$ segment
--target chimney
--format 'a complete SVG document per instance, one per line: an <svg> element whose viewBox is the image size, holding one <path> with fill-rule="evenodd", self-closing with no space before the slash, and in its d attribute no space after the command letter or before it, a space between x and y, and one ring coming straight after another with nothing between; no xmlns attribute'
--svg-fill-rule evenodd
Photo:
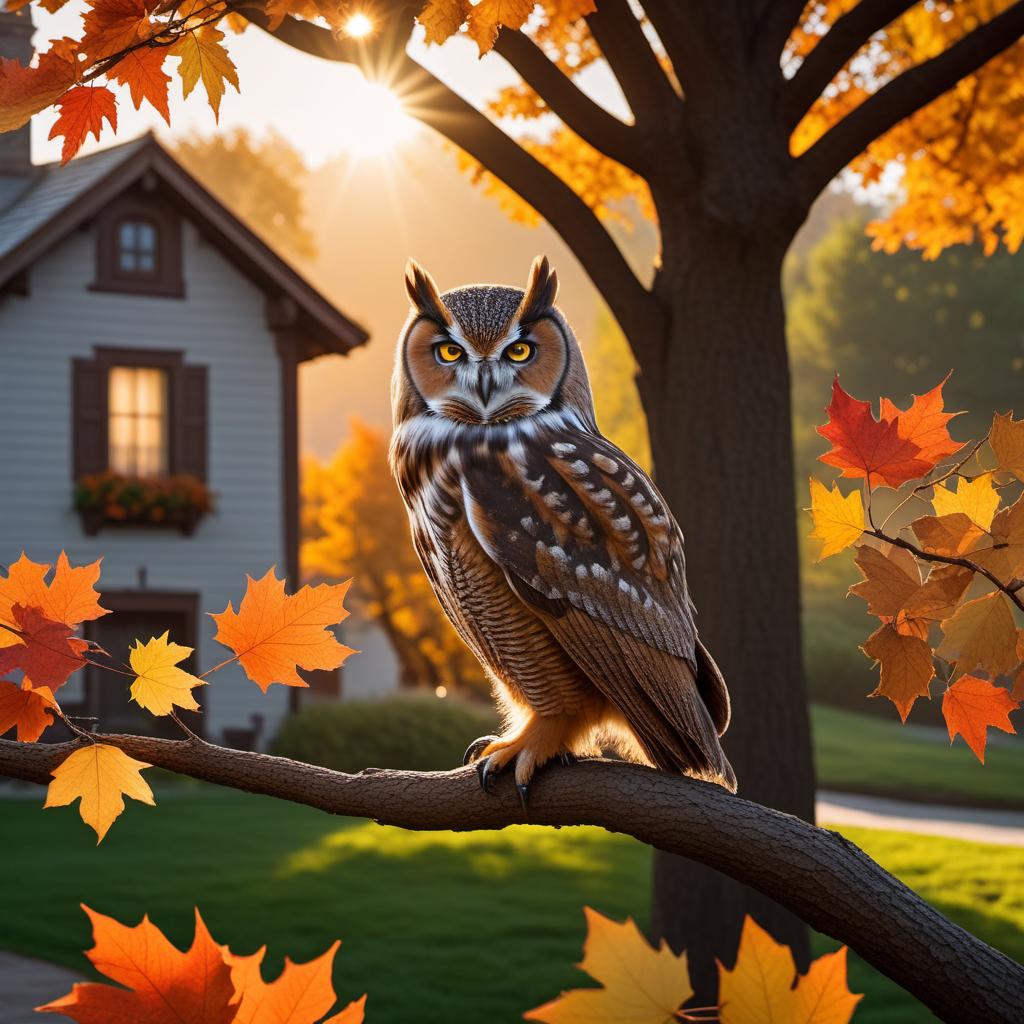
<svg viewBox="0 0 1024 1024"><path fill-rule="evenodd" d="M34 32L30 7L26 5L18 11L10 12L6 10L6 0L0 0L0 57L18 60L22 64L27 66L33 55L32 37ZM30 137L30 124L26 124L17 130L0 134L0 176L29 176L32 172Z"/></svg>

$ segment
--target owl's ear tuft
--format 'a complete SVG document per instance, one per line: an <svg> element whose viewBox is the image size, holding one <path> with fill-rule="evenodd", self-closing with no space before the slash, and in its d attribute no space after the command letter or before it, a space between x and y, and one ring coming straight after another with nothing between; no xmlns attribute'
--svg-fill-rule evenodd
<svg viewBox="0 0 1024 1024"><path fill-rule="evenodd" d="M450 324L451 317L443 303L436 285L431 275L411 258L406 265L405 283L408 296L414 308L421 314L442 326Z"/></svg>
<svg viewBox="0 0 1024 1024"><path fill-rule="evenodd" d="M533 261L526 290L518 312L517 320L521 323L528 323L538 320L552 310L558 290L558 281L556 272L552 269L546 256L539 256Z"/></svg>

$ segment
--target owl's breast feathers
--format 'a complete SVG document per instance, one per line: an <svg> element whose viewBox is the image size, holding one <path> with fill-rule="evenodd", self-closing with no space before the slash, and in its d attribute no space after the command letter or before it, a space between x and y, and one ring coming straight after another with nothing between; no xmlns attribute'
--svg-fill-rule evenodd
<svg viewBox="0 0 1024 1024"><path fill-rule="evenodd" d="M719 671L697 638L685 577L682 535L664 500L646 474L604 437L564 424L453 435L443 444L420 449L416 479L403 485L424 561L446 608L456 603L444 565L463 516L483 554L501 569L509 586L598 690L619 709L652 762L663 769L696 775L735 788L735 778L717 739L729 722L729 698Z"/></svg>

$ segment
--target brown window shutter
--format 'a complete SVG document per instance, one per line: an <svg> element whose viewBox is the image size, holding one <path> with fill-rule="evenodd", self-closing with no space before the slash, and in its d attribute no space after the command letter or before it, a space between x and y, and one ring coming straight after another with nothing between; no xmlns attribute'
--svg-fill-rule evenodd
<svg viewBox="0 0 1024 1024"><path fill-rule="evenodd" d="M108 467L107 398L107 368L96 360L74 359L73 364L72 402L73 414L72 424L73 472L75 480L84 475L104 472Z"/></svg>
<svg viewBox="0 0 1024 1024"><path fill-rule="evenodd" d="M208 425L208 375L206 366L182 366L180 373L180 395L178 404L179 422L178 436L179 442L176 463L177 472L189 474L205 482L207 475Z"/></svg>

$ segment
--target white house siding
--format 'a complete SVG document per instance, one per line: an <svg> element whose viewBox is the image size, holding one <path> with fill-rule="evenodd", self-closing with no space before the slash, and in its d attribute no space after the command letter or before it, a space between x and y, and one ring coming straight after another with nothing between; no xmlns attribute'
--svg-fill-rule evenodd
<svg viewBox="0 0 1024 1024"><path fill-rule="evenodd" d="M201 612L219 612L243 595L246 571L257 577L274 563L283 577L285 561L281 501L281 408L279 365L272 336L264 321L264 296L189 225L184 225L183 252L187 294L184 300L89 292L94 273L95 244L90 232L76 231L31 268L29 296L0 299L0 564L15 560L23 548L36 561L52 561L63 547L75 565L103 556L101 588L135 589L141 565L145 566L148 589L198 591ZM192 537L157 530L105 529L93 538L85 535L71 507L71 367L74 356L90 356L95 344L136 348L183 349L186 361L209 366L208 482L216 497L216 513L203 520ZM219 673L197 694L205 712L208 736L218 739L224 726L246 726L253 711L263 715L270 736L287 710L287 688L273 685L266 696L233 665ZM214 623L204 614L197 625L199 664L205 671L229 654L213 641Z"/></svg>

